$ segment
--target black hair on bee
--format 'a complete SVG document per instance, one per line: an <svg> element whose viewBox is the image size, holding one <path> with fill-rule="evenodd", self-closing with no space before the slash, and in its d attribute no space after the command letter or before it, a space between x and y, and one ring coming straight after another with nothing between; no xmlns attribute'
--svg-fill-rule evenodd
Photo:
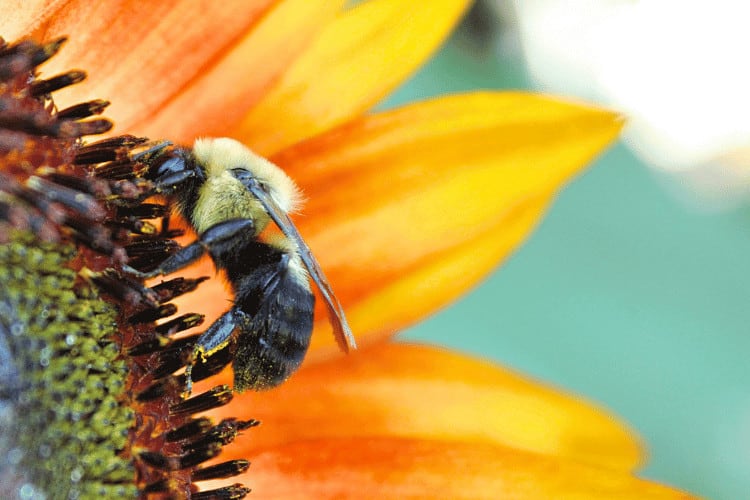
<svg viewBox="0 0 750 500"><path fill-rule="evenodd" d="M205 359L228 345L236 333L237 346L233 362L235 390L264 389L279 385L299 367L309 346L313 325L314 296L310 284L310 278L316 284L326 304L337 342L345 352L357 346L342 309L316 260L287 214L297 209L300 203L300 192L292 180L278 167L231 138L197 139L191 149L176 147L156 156L152 163L152 176L156 191L173 199L181 213L199 235L199 239L170 256L155 269L147 273L127 269L143 277L152 277L173 272L190 264L207 252L217 268L225 271L234 293L233 306L211 325L198 339L186 371L187 384L186 391L190 392L192 364L199 358ZM263 239L259 236L271 221L282 231L280 237Z"/></svg>

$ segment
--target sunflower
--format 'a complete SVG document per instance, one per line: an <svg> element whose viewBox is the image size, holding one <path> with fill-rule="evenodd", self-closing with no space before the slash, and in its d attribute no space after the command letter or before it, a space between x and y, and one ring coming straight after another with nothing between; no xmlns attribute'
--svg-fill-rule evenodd
<svg viewBox="0 0 750 500"><path fill-rule="evenodd" d="M58 109L102 95L113 101L107 113L120 131L188 144L199 136L228 136L239 140L285 169L304 191L308 203L295 222L320 262L346 310L361 349L348 356L339 355L323 310L317 311L313 342L304 367L278 390L236 395L232 404L210 410L213 418L252 416L264 425L243 435L220 458L248 457L253 465L239 478L260 498L687 498L686 494L633 477L632 472L642 461L641 447L631 432L604 410L486 362L433 347L393 342L393 334L456 298L479 281L527 237L560 188L617 136L622 119L607 111L522 92L486 92L448 96L377 113L367 111L414 71L445 39L470 2L463 0L438 0L417 5L394 0L370 0L349 8L343 0L269 0L213 2L73 2L4 2L0 31L6 39L72 37L65 50L42 67L47 75L78 66L89 70L89 80L54 94ZM201 311L210 322L225 310L230 297L221 281L213 278L177 300L180 310ZM205 259L184 276L214 275L212 263Z"/></svg>

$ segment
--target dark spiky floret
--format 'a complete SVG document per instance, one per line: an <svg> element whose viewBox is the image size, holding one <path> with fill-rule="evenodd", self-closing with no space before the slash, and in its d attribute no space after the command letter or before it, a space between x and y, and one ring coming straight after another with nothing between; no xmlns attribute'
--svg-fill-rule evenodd
<svg viewBox="0 0 750 500"><path fill-rule="evenodd" d="M109 102L96 99L57 111L49 94L82 80L86 74L76 70L41 80L35 68L55 54L65 41L61 39L45 44L26 41L10 45L0 42L0 299L0 497L47 498L191 497L196 498L243 498L249 490L239 484L199 493L195 482L230 477L246 470L249 462L240 459L203 467L203 462L214 457L242 431L256 425L256 421L227 420L217 424L193 414L228 403L232 392L223 385L183 401L184 375L175 375L183 366L197 336L179 337L179 333L203 322L200 312L179 314L171 300L195 289L204 279L172 279L151 287L120 272L126 262L141 268L156 266L179 247L172 239L181 232L169 227L170 206L148 200L153 188L145 178L146 161L169 144L130 136L118 136L84 145L82 137L110 130L112 123L98 116ZM212 377L232 360L230 347L194 367L193 380Z"/></svg>

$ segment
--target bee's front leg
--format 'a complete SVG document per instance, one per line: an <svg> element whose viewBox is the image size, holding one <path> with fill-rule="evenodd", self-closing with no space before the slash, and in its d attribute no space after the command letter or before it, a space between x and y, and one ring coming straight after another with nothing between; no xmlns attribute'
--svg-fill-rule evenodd
<svg viewBox="0 0 750 500"><path fill-rule="evenodd" d="M180 249L162 262L158 267L151 271L145 272L137 270L127 265L123 265L123 270L142 279L152 278L161 275L166 275L186 267L196 261L206 253L210 253L224 243L232 241L236 238L254 232L254 222L250 219L231 219L212 226L201 235L200 239Z"/></svg>

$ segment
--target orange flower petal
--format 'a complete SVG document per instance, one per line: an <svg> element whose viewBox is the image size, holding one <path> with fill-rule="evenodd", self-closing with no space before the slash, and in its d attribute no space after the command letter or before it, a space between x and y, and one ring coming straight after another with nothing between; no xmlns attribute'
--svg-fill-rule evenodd
<svg viewBox="0 0 750 500"><path fill-rule="evenodd" d="M377 499L388 498L429 499L444 498L448 499L581 500L633 500L687 500L695 497L662 485L634 478L624 474L497 446L381 437L361 437L345 439L305 441L294 443L251 456L252 466L240 480L252 488L254 499Z"/></svg>
<svg viewBox="0 0 750 500"><path fill-rule="evenodd" d="M453 300L481 279L514 249L533 228L554 193L617 136L622 121L613 113L524 93L481 93L447 97L365 117L291 148L273 157L302 187L309 200L303 216L295 218L301 232L317 257L346 309L354 331L360 341L387 336ZM325 314L320 307L316 327L321 333L314 335L313 344L329 352L335 350Z"/></svg>
<svg viewBox="0 0 750 500"><path fill-rule="evenodd" d="M285 0L279 2L240 40L212 67L203 72L174 98L164 105L153 115L144 117L144 122L133 127L137 133L153 137L167 137L178 143L189 144L198 136L224 136L264 94L266 89L335 15L344 4L346 0Z"/></svg>
<svg viewBox="0 0 750 500"><path fill-rule="evenodd" d="M358 351L346 357L322 363L307 365L287 382L273 391L237 394L232 405L215 411L216 416L229 417L242 408L243 414L260 420L264 424L256 431L248 432L228 453L242 456L259 449L273 448L287 442L336 437L381 435L496 444L629 471L638 464L641 456L639 445L630 432L606 412L574 397L532 381L493 364L428 346L382 343Z"/></svg>
<svg viewBox="0 0 750 500"><path fill-rule="evenodd" d="M269 93L246 117L232 135L246 143L261 154L268 155L282 148L341 123L371 107L423 63L447 36L470 2L466 0L435 0L407 6L400 0L370 0L342 14L324 30L321 36L292 66Z"/></svg>
<svg viewBox="0 0 750 500"><path fill-rule="evenodd" d="M230 0L222 2L205 2L202 9L195 2L167 1L158 2L118 1L95 2L75 0L65 3L36 29L35 38L46 39L62 35L73 35L64 49L43 67L44 74L49 76L73 68L85 68L89 74L87 81L55 93L55 102L61 107L95 98L109 99L113 102L106 115L115 121L119 130L128 130L132 124L148 116L181 89L207 70L209 62L232 47L234 43L255 25L275 2L271 0Z"/></svg>
<svg viewBox="0 0 750 500"><path fill-rule="evenodd" d="M53 15L63 6L68 3L67 0L3 0L0 4L0 12L2 12L2 16L0 16L0 32L6 41L12 42L27 36L42 23Z"/></svg>

